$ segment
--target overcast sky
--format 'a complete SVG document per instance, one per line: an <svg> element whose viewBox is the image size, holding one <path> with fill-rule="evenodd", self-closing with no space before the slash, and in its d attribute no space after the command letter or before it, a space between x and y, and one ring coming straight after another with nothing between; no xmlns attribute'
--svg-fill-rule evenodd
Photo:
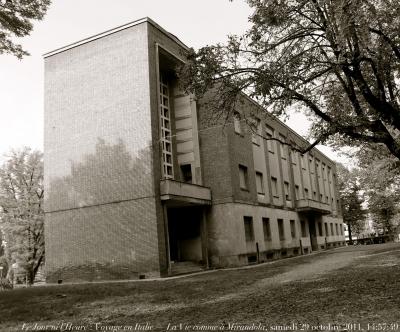
<svg viewBox="0 0 400 332"><path fill-rule="evenodd" d="M175 35L187 45L195 48L219 42L225 42L227 34L242 34L249 25L247 19L251 12L244 0L235 0L231 2L227 0L145 0L115 0L111 1L99 0L54 0L47 14L42 22L36 22L31 36L20 40L21 44L32 55L21 60L8 55L0 55L0 94L1 98L0 147L0 156L13 148L19 148L25 145L37 149L43 150L43 62L42 54L81 39L147 16L153 19L164 28ZM303 116L296 115L287 124L301 134L306 134L308 125ZM329 148L319 147L319 149L333 159L339 159Z"/></svg>

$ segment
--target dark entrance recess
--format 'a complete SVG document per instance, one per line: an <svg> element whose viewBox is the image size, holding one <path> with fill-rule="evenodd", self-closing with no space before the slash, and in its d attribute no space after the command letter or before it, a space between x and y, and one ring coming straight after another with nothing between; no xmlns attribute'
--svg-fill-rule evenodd
<svg viewBox="0 0 400 332"><path fill-rule="evenodd" d="M168 208L168 226L169 234L170 256L171 261L175 262L190 261L198 263L203 261L202 252L201 229L202 212L201 208L193 207L183 207L179 208Z"/></svg>
<svg viewBox="0 0 400 332"><path fill-rule="evenodd" d="M309 227L310 237L311 246L313 251L317 251L318 250L317 235L316 222L314 217L308 216Z"/></svg>

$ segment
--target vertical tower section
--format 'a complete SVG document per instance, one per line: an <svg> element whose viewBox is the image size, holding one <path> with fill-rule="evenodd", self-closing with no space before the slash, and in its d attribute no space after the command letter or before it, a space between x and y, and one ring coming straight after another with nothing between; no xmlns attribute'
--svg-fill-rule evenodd
<svg viewBox="0 0 400 332"><path fill-rule="evenodd" d="M154 132L150 97L148 35L148 21L144 19L73 44L45 55L45 180L45 229L46 251L46 278L48 282L115 279L135 279L141 275L160 276L160 254L158 236L156 196L154 182L154 136Z"/></svg>

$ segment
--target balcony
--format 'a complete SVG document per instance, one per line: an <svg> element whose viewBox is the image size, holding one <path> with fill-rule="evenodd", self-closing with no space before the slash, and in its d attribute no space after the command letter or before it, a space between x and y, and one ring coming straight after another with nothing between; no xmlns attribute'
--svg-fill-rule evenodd
<svg viewBox="0 0 400 332"><path fill-rule="evenodd" d="M301 200L296 200L296 211L301 212L318 212L322 214L330 214L332 211L331 207L329 204L323 203L309 199L299 199Z"/></svg>
<svg viewBox="0 0 400 332"><path fill-rule="evenodd" d="M193 184L166 179L160 181L160 192L161 200L166 202L169 206L202 205L211 205L211 192L210 188Z"/></svg>

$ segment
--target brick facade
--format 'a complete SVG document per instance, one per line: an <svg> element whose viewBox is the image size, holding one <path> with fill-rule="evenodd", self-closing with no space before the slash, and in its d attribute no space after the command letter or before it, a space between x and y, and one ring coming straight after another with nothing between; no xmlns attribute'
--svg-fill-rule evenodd
<svg viewBox="0 0 400 332"><path fill-rule="evenodd" d="M170 101L173 175L167 183L162 168L162 133L159 92L161 72L166 76L172 91L177 91L176 65L184 61L185 46L176 38L148 19L143 19L45 55L45 198L46 278L48 282L115 279L134 279L140 276L163 276L173 273L173 265L188 257L195 257L199 264L214 267L242 265L251 262L256 253L259 261L288 255L304 253L343 242L342 235L316 234L311 242L309 224L328 223L341 224L335 180L335 164L316 150L302 158L306 160L303 166L300 155L281 155L280 146L275 142L274 152L269 151L266 142L253 143L251 134L243 124L241 134L235 132L233 123L209 122L210 112L205 99L196 101L193 97L184 98L171 94ZM237 110L242 116L259 113L263 129L266 124L287 138L300 142L304 141L278 120L263 119L261 108L245 98ZM312 212L299 213L297 200L310 204L325 203L325 215ZM254 239L246 242L243 217L252 218ZM247 189L240 188L239 164L247 168ZM263 174L264 194L257 193L255 172ZM262 220L269 217L272 237L266 241ZM283 219L285 240L278 240L278 219ZM302 219L307 219L307 236L300 236ZM174 112L188 106L186 119ZM271 176L277 180L277 193L273 194ZM189 183L183 183L188 168L192 172ZM306 200L305 189L315 195ZM291 190L285 200L285 186ZM179 121L179 132L183 137L177 138ZM297 232L292 237L294 224Z"/></svg>

